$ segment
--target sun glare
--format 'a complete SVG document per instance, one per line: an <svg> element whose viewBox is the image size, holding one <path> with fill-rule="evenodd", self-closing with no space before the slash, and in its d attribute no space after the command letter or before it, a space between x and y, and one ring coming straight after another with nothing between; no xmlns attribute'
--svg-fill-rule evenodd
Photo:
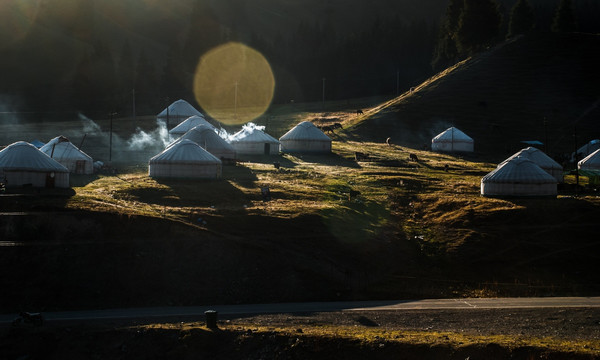
<svg viewBox="0 0 600 360"><path fill-rule="evenodd" d="M194 78L194 91L197 102L207 113L219 121L228 124L237 124L246 123L255 119L264 113L270 105L273 98L275 83L274 75L268 62L261 53L241 43L231 42L212 49L200 58Z"/></svg>
<svg viewBox="0 0 600 360"><path fill-rule="evenodd" d="M1 49L21 40L27 35L36 18L40 1L18 0L20 1L0 1L0 49Z"/></svg>

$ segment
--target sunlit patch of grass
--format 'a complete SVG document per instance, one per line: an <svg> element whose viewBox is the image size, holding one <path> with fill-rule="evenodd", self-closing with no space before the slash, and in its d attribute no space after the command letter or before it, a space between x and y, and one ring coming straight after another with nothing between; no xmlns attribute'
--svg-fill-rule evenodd
<svg viewBox="0 0 600 360"><path fill-rule="evenodd" d="M241 334L251 334L258 338L262 336L275 334L296 339L306 337L316 337L324 339L344 339L357 341L366 344L373 344L378 346L395 343L413 345L425 345L430 346L443 345L458 349L474 346L486 346L490 344L495 344L508 350L530 347L545 351L596 356L600 355L600 340L590 340L564 339L552 337L536 337L516 335L502 335L498 334L484 335L465 332L436 331L432 330L419 331L391 329L387 328L339 325L303 325L300 332L297 326L287 326L279 324L272 326L252 325L230 321L225 324L221 324L218 331L237 332ZM202 323L187 323L167 324L153 324L137 327L145 329L157 329L176 330L185 332L196 329L202 329L210 332L215 330L207 329Z"/></svg>

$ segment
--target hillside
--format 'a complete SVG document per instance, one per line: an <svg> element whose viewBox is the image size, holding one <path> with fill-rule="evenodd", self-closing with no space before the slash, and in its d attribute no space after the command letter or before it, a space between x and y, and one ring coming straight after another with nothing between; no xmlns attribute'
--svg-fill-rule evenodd
<svg viewBox="0 0 600 360"><path fill-rule="evenodd" d="M352 129L357 136L380 142L390 136L395 143L421 148L430 142L431 138L453 124L474 138L477 153L492 155L493 159L500 159L522 147L521 140L537 140L545 142L547 129L548 153L555 155L572 151L575 145L573 135L576 129L578 145L600 136L598 84L600 80L600 35L572 34L565 35L543 34L524 37L503 43L485 53L474 56L419 85L415 84L415 89L381 106L368 110ZM544 120L548 123L545 130Z"/></svg>

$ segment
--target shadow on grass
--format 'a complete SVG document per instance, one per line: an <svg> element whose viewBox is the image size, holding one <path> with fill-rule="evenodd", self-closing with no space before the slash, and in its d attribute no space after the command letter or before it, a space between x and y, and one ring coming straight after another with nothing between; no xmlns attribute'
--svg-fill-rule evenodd
<svg viewBox="0 0 600 360"><path fill-rule="evenodd" d="M177 180L158 179L156 181L165 186L160 188L150 187L135 187L126 190L126 195L133 198L137 201L165 206L180 207L210 207L219 204L226 206L237 205L241 206L249 201L243 192L227 180Z"/></svg>
<svg viewBox="0 0 600 360"><path fill-rule="evenodd" d="M361 166L353 159L349 159L342 156L336 153L318 154L289 153L292 156L301 159L302 161L324 165L335 166L340 166L352 168L360 168Z"/></svg>
<svg viewBox="0 0 600 360"><path fill-rule="evenodd" d="M296 167L296 163L295 163L281 154L276 155L239 155L239 160L242 162L248 162L262 164L274 165L274 169L275 167L274 163L278 163L280 168L292 168Z"/></svg>
<svg viewBox="0 0 600 360"><path fill-rule="evenodd" d="M64 209L67 203L76 193L72 188L64 189L55 188L53 189L27 187L23 188L7 188L5 193L0 194L0 211L8 212L13 211L33 211L54 210Z"/></svg>

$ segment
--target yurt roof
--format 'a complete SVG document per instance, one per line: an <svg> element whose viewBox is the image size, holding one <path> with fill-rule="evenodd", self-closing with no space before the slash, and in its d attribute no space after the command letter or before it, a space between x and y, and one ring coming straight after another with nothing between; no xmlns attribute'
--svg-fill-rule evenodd
<svg viewBox="0 0 600 360"><path fill-rule="evenodd" d="M326 135L312 123L308 121L303 121L290 130L282 136L280 137L279 141L286 140L303 140L326 141L331 141L331 139Z"/></svg>
<svg viewBox="0 0 600 360"><path fill-rule="evenodd" d="M196 143L187 139L183 139L150 159L150 164L163 163L221 163L221 160L202 148Z"/></svg>
<svg viewBox="0 0 600 360"><path fill-rule="evenodd" d="M600 139L595 139L590 141L584 145L580 147L577 151L578 154L583 153L588 153L588 154L594 151L599 148L600 148Z"/></svg>
<svg viewBox="0 0 600 360"><path fill-rule="evenodd" d="M546 169L551 169L562 170L563 168L561 165L547 155L542 151L534 147L528 147L521 150L510 157L502 163L500 165L507 161L520 156L528 159L532 161L539 166Z"/></svg>
<svg viewBox="0 0 600 360"><path fill-rule="evenodd" d="M518 156L504 162L494 170L483 177L481 182L502 183L542 184L557 182L555 178L533 162L525 157Z"/></svg>
<svg viewBox="0 0 600 360"><path fill-rule="evenodd" d="M65 136L59 136L52 139L46 144L40 148L40 150L55 159L77 159L93 161L91 157L79 149L69 141Z"/></svg>
<svg viewBox="0 0 600 360"><path fill-rule="evenodd" d="M460 130L454 127L450 127L433 138L431 142L465 142L472 143L473 139Z"/></svg>
<svg viewBox="0 0 600 360"><path fill-rule="evenodd" d="M195 115L199 116L203 116L201 113L186 101L181 99L174 102L157 115L160 118L167 118L167 112L169 116L178 117L182 117L187 116L187 117Z"/></svg>
<svg viewBox="0 0 600 360"><path fill-rule="evenodd" d="M206 125L213 128L215 127L207 121L203 116L194 115L189 117L169 131L169 133L184 133L188 131L196 126L201 125Z"/></svg>
<svg viewBox="0 0 600 360"><path fill-rule="evenodd" d="M279 141L275 138L261 130L257 129L253 129L253 131L249 131L242 129L233 135L231 141L233 143L245 142L250 143L274 143L279 144Z"/></svg>
<svg viewBox="0 0 600 360"><path fill-rule="evenodd" d="M233 147L218 135L212 128L205 125L198 125L187 132L175 141L175 143L186 139L190 140L196 143L203 148L224 149L235 151Z"/></svg>
<svg viewBox="0 0 600 360"><path fill-rule="evenodd" d="M33 145L23 141L19 141L8 146L0 152L0 168L7 170L51 171L56 172L68 172L68 169L38 149Z"/></svg>
<svg viewBox="0 0 600 360"><path fill-rule="evenodd" d="M578 167L581 168L585 169L587 167L596 169L600 169L600 149L598 149L580 161L578 163Z"/></svg>

